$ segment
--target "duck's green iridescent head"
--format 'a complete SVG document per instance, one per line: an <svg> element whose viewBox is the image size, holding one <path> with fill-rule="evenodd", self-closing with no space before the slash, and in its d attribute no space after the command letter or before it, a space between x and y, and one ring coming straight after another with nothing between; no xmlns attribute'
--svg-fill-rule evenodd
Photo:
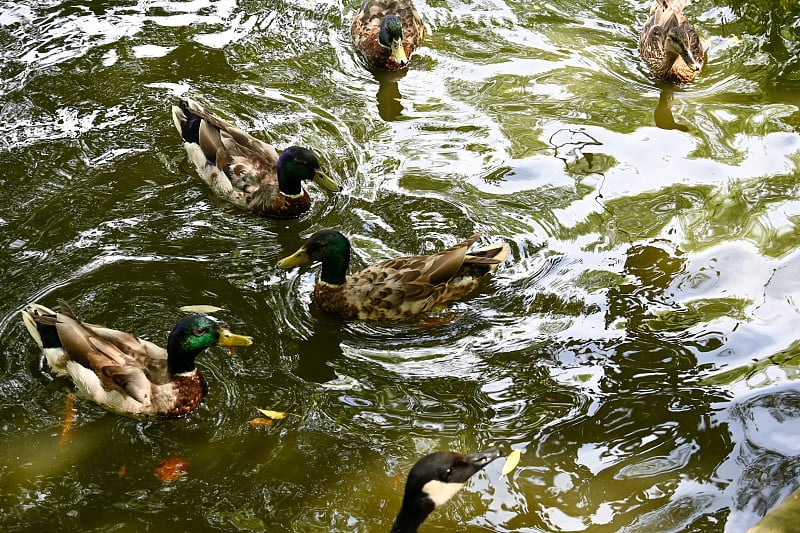
<svg viewBox="0 0 800 533"><path fill-rule="evenodd" d="M315 154L307 148L296 146L290 146L281 152L276 167L280 191L288 195L296 195L301 193L301 181L313 180L325 188L335 192L340 190L340 184L320 171L319 161Z"/></svg>
<svg viewBox="0 0 800 533"><path fill-rule="evenodd" d="M326 282L337 285L344 284L350 257L350 244L347 238L338 231L328 229L315 232L299 250L292 255L281 260L278 264L279 268L287 269L315 262L322 262L322 272L319 279Z"/></svg>
<svg viewBox="0 0 800 533"><path fill-rule="evenodd" d="M246 346L252 344L252 337L234 334L222 327L216 319L208 315L194 314L181 319L170 333L167 347L169 371L173 374L192 371L195 367L195 358L200 352L214 345L227 346Z"/></svg>
<svg viewBox="0 0 800 533"><path fill-rule="evenodd" d="M384 46L391 48L393 56L396 62L402 66L406 66L409 61L402 43L403 37L403 28L401 19L397 15L389 14L384 17L379 34L379 43Z"/></svg>

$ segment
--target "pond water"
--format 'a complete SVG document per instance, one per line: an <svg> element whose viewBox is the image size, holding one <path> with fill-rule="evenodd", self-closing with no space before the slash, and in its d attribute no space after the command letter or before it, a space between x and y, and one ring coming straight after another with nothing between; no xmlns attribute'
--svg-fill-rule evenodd
<svg viewBox="0 0 800 533"><path fill-rule="evenodd" d="M430 34L402 75L375 75L362 66L348 35L357 0L51 2L0 2L0 114L5 125L0 144L0 270L0 496L0 529L7 531L388 531L399 505L406 472L419 456L439 449L477 450L494 442L524 451L519 467L504 478L498 460L423 525L423 531L743 532L800 484L800 341L800 22L796 2L693 1L685 12L711 46L706 67L694 83L677 89L661 88L649 76L637 51L638 33L650 9L647 1L417 0ZM58 297L68 300L83 319L130 331L163 344L183 305L203 303L226 308L219 316L236 332L254 336L256 343L231 357L216 347L197 359L211 389L201 409L183 420L140 421L114 415L78 398L68 411L69 382L52 377L18 315L31 300L53 307ZM352 270L393 256L435 252L475 233L511 244L512 256L470 298L420 319L394 324L348 323L319 312L311 302L318 266L284 273L275 264L323 226L337 228L351 237L355 251ZM243 212L214 197L195 175L170 119L170 106L183 96L194 97L267 142L313 146L328 173L344 184L336 195L312 186L313 208L298 220L274 221ZM154 478L155 467L171 456L188 462L188 474L168 484ZM267 427L251 427L259 407L294 414ZM74 413L70 432L61 437L67 411Z"/></svg>

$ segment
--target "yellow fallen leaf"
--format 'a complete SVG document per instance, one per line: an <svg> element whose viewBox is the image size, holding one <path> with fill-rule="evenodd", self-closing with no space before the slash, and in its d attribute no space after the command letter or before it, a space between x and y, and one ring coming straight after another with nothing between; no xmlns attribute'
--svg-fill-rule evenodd
<svg viewBox="0 0 800 533"><path fill-rule="evenodd" d="M520 461L522 451L520 449L516 449L511 451L507 457L504 465L501 472L501 476L505 476L515 469Z"/></svg>
<svg viewBox="0 0 800 533"><path fill-rule="evenodd" d="M266 416L274 420L284 419L287 415L287 413L277 411L261 409L256 409Z"/></svg>
<svg viewBox="0 0 800 533"><path fill-rule="evenodd" d="M180 310L185 312L205 314L206 313L213 313L224 310L224 308L222 308L210 305L205 305L201 304L199 305L189 305L180 307Z"/></svg>

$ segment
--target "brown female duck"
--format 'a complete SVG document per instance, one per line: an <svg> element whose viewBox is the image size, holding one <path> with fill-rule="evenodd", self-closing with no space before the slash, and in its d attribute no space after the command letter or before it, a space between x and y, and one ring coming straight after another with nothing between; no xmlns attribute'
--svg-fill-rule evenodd
<svg viewBox="0 0 800 533"><path fill-rule="evenodd" d="M683 10L687 0L654 0L650 16L647 20L640 35L639 46L640 53L655 78L668 83L687 83L693 80L705 63L705 51L702 41L684 15Z"/></svg>

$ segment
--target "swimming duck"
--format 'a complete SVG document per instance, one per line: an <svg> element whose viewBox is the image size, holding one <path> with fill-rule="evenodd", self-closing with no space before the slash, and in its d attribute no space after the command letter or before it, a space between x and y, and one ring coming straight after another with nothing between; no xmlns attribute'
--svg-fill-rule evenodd
<svg viewBox="0 0 800 533"><path fill-rule="evenodd" d="M312 179L325 188L335 192L340 189L339 184L319 170L319 161L312 151L304 147L292 146L278 154L274 147L255 138L214 115L209 109L192 100L186 100L171 108L173 121L184 141L184 146L201 179L209 185L216 194L238 206L274 218L290 218L299 216L310 208L311 202L310 197L303 187L302 181Z"/></svg>
<svg viewBox="0 0 800 533"><path fill-rule="evenodd" d="M410 470L405 487L404 497L401 508L394 522L391 533L415 533L430 513L450 500L464 485L471 476L502 455L499 447L480 452L467 454L448 451L429 454L418 461Z"/></svg>
<svg viewBox="0 0 800 533"><path fill-rule="evenodd" d="M410 57L425 36L425 29L413 3L412 0L364 0L356 14L351 29L352 37L357 48L369 66L389 71L396 71L407 67Z"/></svg>
<svg viewBox="0 0 800 533"><path fill-rule="evenodd" d="M21 313L26 328L42 350L52 371L57 375L69 378L76 385L79 394L116 413L136 417L176 417L190 413L198 407L207 392L206 383L195 367L195 357L209 346L244 346L252 344L252 337L236 335L221 327L217 320L209 315L193 314L180 320L170 334L166 350L152 343L128 333L80 322L66 302L59 299L60 313L32 302Z"/></svg>
<svg viewBox="0 0 800 533"><path fill-rule="evenodd" d="M693 80L705 62L705 52L703 43L682 12L687 0L654 0L650 16L645 23L639 39L639 51L652 72L653 76L662 81L670 83L687 83Z"/></svg>
<svg viewBox="0 0 800 533"><path fill-rule="evenodd" d="M315 285L314 300L321 309L350 319L373 320L401 319L430 310L438 304L463 297L477 287L481 277L491 271L508 256L510 250L506 242L467 252L468 248L480 238L478 234L440 253L433 255L397 258L372 265L355 274L346 275L350 259L350 244L347 238L338 231L328 229L315 232L296 253L281 260L277 266L286 269L317 261L322 263L322 271Z"/></svg>

